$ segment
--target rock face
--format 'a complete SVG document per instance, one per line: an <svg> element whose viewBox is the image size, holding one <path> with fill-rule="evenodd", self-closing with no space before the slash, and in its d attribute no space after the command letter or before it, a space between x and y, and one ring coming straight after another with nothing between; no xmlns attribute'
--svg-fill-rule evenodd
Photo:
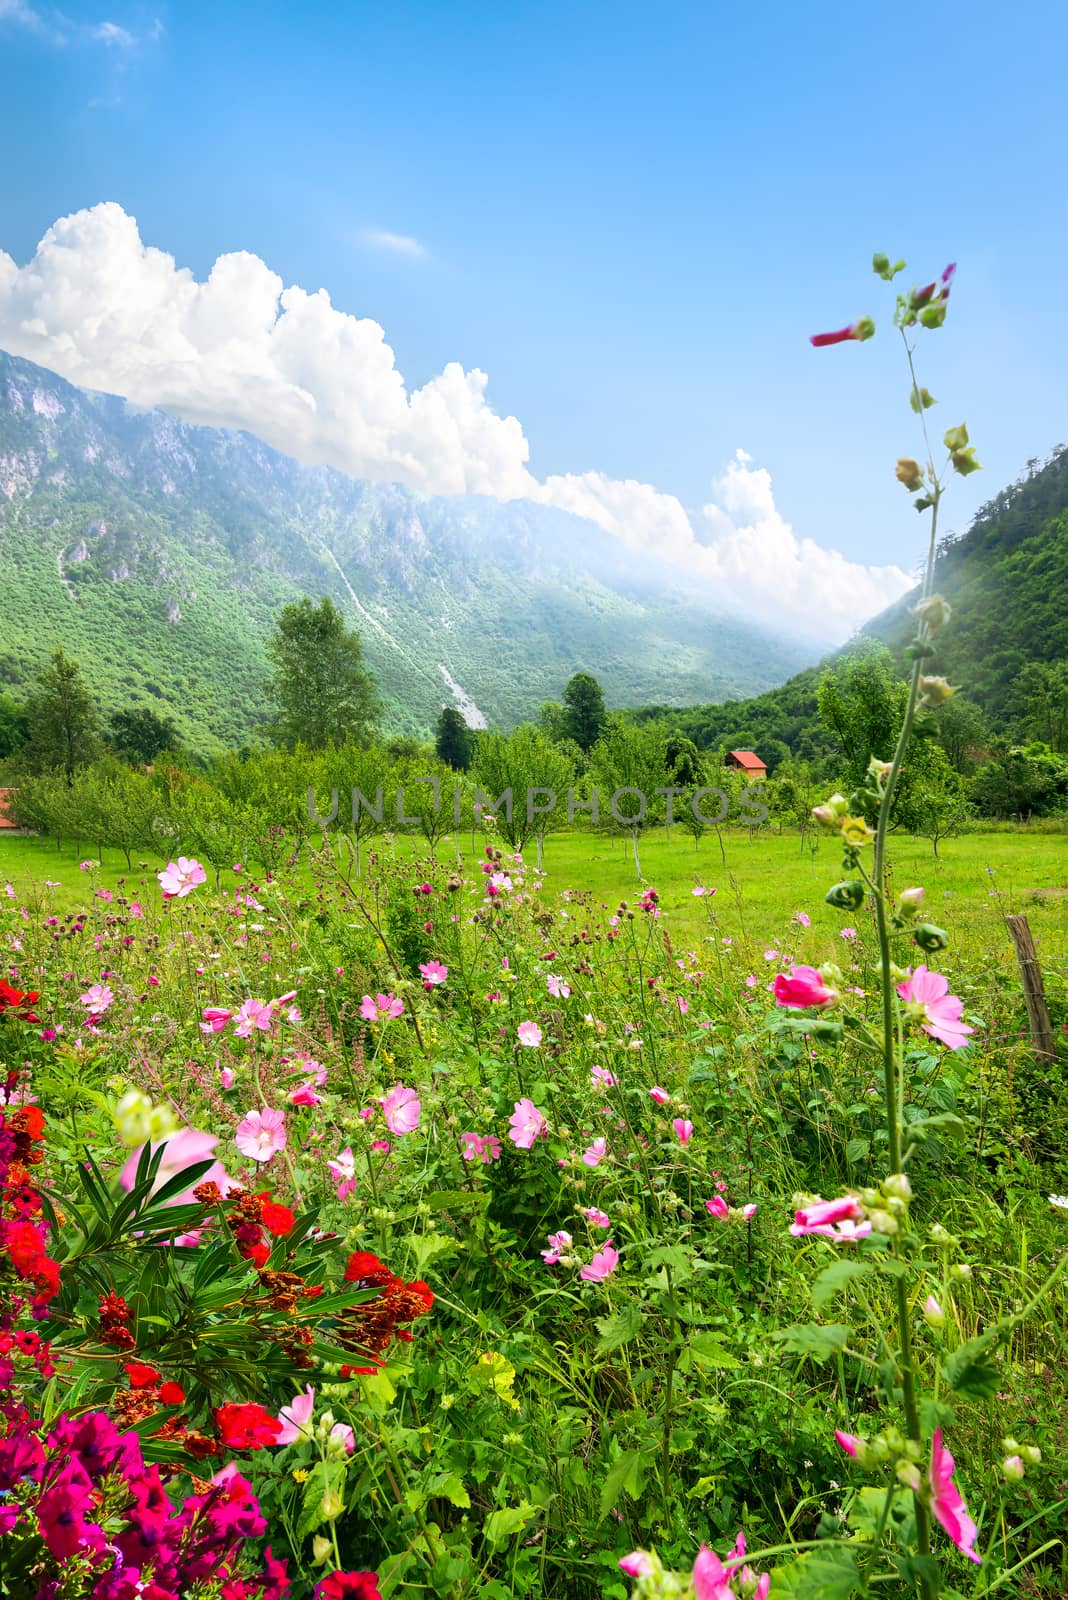
<svg viewBox="0 0 1068 1600"><path fill-rule="evenodd" d="M556 699L575 670L595 671L611 704L684 703L730 698L775 685L810 658L811 647L793 646L721 611L717 597L581 519L545 506L473 496L426 497L397 485L362 482L327 468L300 465L245 434L201 427L77 388L30 363L0 354L0 548L6 586L0 614L0 680L19 688L57 643L82 658L104 708L148 702L170 714L194 750L246 743L263 720L264 643L281 606L304 595L329 595L360 632L385 705L387 731L427 735L444 703L505 726L536 715L543 700Z"/></svg>

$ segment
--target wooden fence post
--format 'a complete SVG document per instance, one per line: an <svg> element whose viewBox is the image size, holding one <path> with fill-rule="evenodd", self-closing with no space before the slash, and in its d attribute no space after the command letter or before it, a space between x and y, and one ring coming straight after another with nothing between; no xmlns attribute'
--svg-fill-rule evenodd
<svg viewBox="0 0 1068 1600"><path fill-rule="evenodd" d="M1021 973L1032 1041L1036 1058L1040 1062L1052 1063L1054 1059L1054 1045L1053 1034L1034 940L1026 917L1022 915L1008 915L1006 922L1014 944Z"/></svg>

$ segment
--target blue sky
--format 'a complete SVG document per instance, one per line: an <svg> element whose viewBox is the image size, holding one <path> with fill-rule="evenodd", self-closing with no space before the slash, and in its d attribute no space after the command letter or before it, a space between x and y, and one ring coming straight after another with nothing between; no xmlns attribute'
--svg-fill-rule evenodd
<svg viewBox="0 0 1068 1600"><path fill-rule="evenodd" d="M411 390L454 362L487 372L492 409L521 420L537 477L591 471L650 484L698 509L739 446L769 473L777 509L797 533L861 561L912 567L921 546L919 522L892 476L895 457L918 450L884 288L868 271L874 247L905 255L917 281L960 262L948 327L923 343L921 376L941 402L934 418L946 427L966 417L986 471L955 488L946 525L964 527L969 511L1068 433L1064 292L1066 144L1062 89L1068 15L1062 4L972 4L966 11L777 3L557 4L270 3L50 6L31 0L0 0L0 129L9 158L0 169L0 248L22 266L55 219L108 199L136 219L142 238L203 278L221 252L252 251L288 284L327 289L335 307L380 322ZM812 352L806 335L870 311L882 325L873 344Z"/></svg>

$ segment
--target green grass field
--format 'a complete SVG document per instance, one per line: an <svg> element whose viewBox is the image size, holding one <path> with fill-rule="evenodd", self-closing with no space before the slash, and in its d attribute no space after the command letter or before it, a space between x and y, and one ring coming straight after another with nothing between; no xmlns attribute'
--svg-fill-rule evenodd
<svg viewBox="0 0 1068 1600"><path fill-rule="evenodd" d="M839 931L853 924L866 945L866 912L843 914L824 904L822 891L837 871L833 841L820 837L812 850L793 833L731 831L702 838L699 848L679 827L669 837L663 829L649 830L640 843L644 882L657 888L670 932L677 941L730 937L750 956L754 971L764 970L763 953L778 936L798 959L841 959L845 946ZM894 882L901 887L921 883L927 890L928 916L937 923L945 917L958 947L1012 963L1012 947L1002 921L1007 913L1026 913L1046 969L1068 973L1068 849L1064 835L1023 829L968 834L943 842L936 860L927 841L902 836L892 841L890 856ZM159 895L153 875L160 862L129 873L119 852L109 852L92 878L79 870L79 861L96 855L89 846L57 845L38 838L0 835L0 890L9 882L19 896L60 912L90 907L95 887L125 888L132 898ZM640 892L629 839L575 831L550 835L545 849L543 895L585 890L612 909L623 898L633 905ZM402 837L376 841L379 852L418 856L419 841ZM809 915L812 927L802 932L790 921L798 911ZM451 859L453 840L438 844L438 859ZM470 861L473 841L465 834L460 847ZM690 893L698 884L717 893L701 898ZM227 871L223 887L240 881Z"/></svg>

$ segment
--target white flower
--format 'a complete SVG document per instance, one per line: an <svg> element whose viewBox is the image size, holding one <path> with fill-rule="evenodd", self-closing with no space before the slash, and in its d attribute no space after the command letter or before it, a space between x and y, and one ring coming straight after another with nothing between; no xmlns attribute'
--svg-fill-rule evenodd
<svg viewBox="0 0 1068 1600"><path fill-rule="evenodd" d="M1054 1207L1059 1209L1068 1210L1068 1195L1049 1194L1049 1203Z"/></svg>

